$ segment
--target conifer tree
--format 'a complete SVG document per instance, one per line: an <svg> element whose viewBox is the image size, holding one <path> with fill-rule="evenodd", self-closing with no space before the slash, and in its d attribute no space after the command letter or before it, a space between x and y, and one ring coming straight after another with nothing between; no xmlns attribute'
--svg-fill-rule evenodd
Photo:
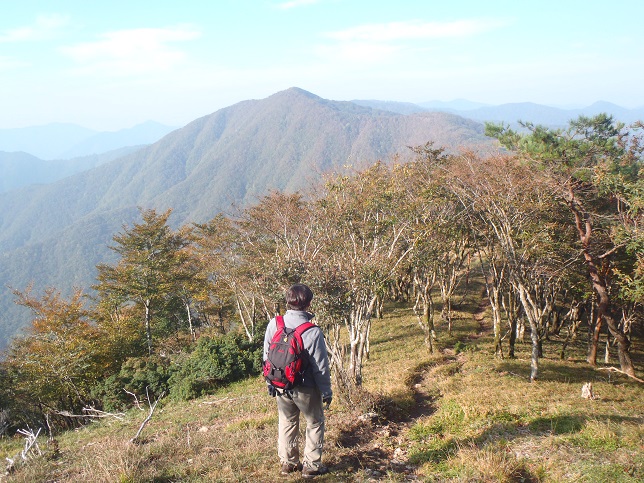
<svg viewBox="0 0 644 483"><path fill-rule="evenodd" d="M628 247L638 247L638 230L634 218L641 217L641 173L643 157L642 134L638 132L639 124L629 129L606 114L601 114L591 118L583 116L571 121L567 129L552 129L525 123L528 133L520 133L502 125L487 124L486 134L495 137L506 147L522 154L527 160L536 161L534 167L548 174L558 190L555 196L570 209L573 226L577 233L579 246L597 299L598 321L606 323L611 334L617 341L621 371L634 376L634 367L629 353L630 339L623 329L616 303L616 292L622 288L614 283L616 266ZM589 355L589 362L595 364L596 348Z"/></svg>

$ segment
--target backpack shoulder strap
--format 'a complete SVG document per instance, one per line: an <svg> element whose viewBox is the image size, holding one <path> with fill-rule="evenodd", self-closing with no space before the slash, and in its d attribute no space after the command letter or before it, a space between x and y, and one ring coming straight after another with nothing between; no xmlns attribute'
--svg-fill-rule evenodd
<svg viewBox="0 0 644 483"><path fill-rule="evenodd" d="M316 325L310 322L306 322L296 327L295 332L301 337L302 334L307 330L313 327L316 327Z"/></svg>
<svg viewBox="0 0 644 483"><path fill-rule="evenodd" d="M285 325L283 316L279 315L278 315L275 317L277 330L284 329Z"/></svg>
<svg viewBox="0 0 644 483"><path fill-rule="evenodd" d="M302 334L307 330L311 328L316 327L316 325L310 322L306 322L297 326L294 330L295 341L298 346L298 351L304 351L304 342L302 338Z"/></svg>

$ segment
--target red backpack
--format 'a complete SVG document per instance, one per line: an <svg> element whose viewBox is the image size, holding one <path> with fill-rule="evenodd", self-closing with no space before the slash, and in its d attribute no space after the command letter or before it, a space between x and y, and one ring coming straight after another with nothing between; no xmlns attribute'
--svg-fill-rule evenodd
<svg viewBox="0 0 644 483"><path fill-rule="evenodd" d="M310 322L303 323L293 330L285 327L283 316L275 316L277 329L270 343L266 360L263 367L263 374L268 383L281 390L290 390L301 383L303 379L303 374L308 364L308 359L302 352L304 348L302 338L303 333L315 325Z"/></svg>

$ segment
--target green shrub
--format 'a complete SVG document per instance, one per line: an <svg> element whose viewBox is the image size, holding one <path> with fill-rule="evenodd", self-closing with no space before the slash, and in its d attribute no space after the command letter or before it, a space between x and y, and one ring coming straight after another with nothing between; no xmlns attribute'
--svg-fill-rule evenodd
<svg viewBox="0 0 644 483"><path fill-rule="evenodd" d="M169 388L168 383L170 376L170 360L159 356L148 356L146 357L135 357L127 359L123 364L118 374L112 375L93 389L93 395L102 402L103 408L109 411L119 410L132 405L134 398L132 394L136 395L139 401L144 401L147 395L153 400L168 392Z"/></svg>
<svg viewBox="0 0 644 483"><path fill-rule="evenodd" d="M239 335L230 333L226 335L214 338L204 336L198 340L195 350L174 370L169 382L171 396L176 399L188 400L210 393L219 387L259 372L261 367L261 346L257 343L251 343Z"/></svg>
<svg viewBox="0 0 644 483"><path fill-rule="evenodd" d="M457 341L454 346L454 350L456 354L457 354L465 352L474 352L479 349L478 348L475 344L467 344L461 341Z"/></svg>

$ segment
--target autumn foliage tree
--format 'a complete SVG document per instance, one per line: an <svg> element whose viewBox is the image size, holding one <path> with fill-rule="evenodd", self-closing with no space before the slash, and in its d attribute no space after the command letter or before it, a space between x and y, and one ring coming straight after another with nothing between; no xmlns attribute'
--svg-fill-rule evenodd
<svg viewBox="0 0 644 483"><path fill-rule="evenodd" d="M331 328L331 351L339 370L345 371L349 381L354 384L361 385L363 363L369 352L370 331L374 312L378 298L384 294L387 284L393 277L397 268L412 250L413 246L406 234L412 224L411 220L402 215L405 192L402 185L397 184L390 168L381 163L352 176L338 176L327 181L324 193L315 205L319 227L315 235L320 243L319 267L326 273L318 278L333 282L320 287L323 292L330 288L335 297L326 297L329 313L326 322ZM340 341L340 328L346 329L348 344L346 357Z"/></svg>
<svg viewBox="0 0 644 483"><path fill-rule="evenodd" d="M47 415L68 425L76 424L71 420L65 420L65 412L79 411L84 407L92 404L90 393L92 385L104 375L109 356L102 348L100 333L90 320L84 305L83 294L77 290L68 301L62 298L61 294L53 289L47 289L40 298L33 295L30 289L23 292L16 291L17 303L31 309L33 319L24 336L14 340L3 363L11 389L14 405L18 403L21 413Z"/></svg>

